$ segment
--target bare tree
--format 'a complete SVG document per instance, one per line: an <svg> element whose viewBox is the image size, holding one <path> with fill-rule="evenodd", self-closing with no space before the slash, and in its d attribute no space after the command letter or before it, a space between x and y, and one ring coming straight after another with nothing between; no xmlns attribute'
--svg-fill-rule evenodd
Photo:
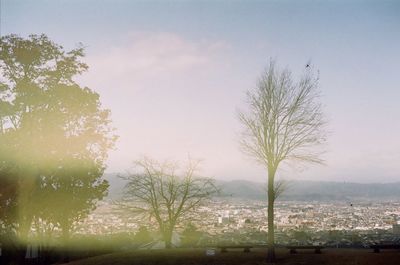
<svg viewBox="0 0 400 265"><path fill-rule="evenodd" d="M162 163L146 158L134 162L140 171L130 174L125 178L128 182L125 187L123 199L118 203L122 208L137 214L141 214L155 220L158 225L164 240L166 248L171 248L172 233L175 227L185 216L212 196L218 192L213 180L209 178L198 177L196 174L199 162L189 161L185 169L181 170L176 163L172 163L166 162Z"/></svg>
<svg viewBox="0 0 400 265"><path fill-rule="evenodd" d="M269 66L259 80L255 89L247 92L249 108L247 112L239 111L239 119L244 127L240 141L242 151L253 158L267 169L268 175L268 254L267 261L272 263L275 259L274 236L274 201L281 191L283 186L279 183L275 184L275 176L278 168L282 162L291 162L296 161L301 162L322 163L320 156L322 149L316 147L321 146L326 140L325 122L322 111L321 105L318 101L319 97L318 88L318 78L314 76L311 67L306 67L305 72L298 82L294 82L291 73L288 69L282 70L277 69L275 62L271 60Z"/></svg>

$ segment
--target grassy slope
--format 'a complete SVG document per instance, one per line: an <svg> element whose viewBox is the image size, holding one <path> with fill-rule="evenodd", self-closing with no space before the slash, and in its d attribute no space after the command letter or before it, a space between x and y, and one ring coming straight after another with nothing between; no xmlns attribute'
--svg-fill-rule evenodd
<svg viewBox="0 0 400 265"><path fill-rule="evenodd" d="M244 253L240 251L231 251L227 253L218 253L213 257L206 257L204 249L173 249L171 250L148 250L125 252L117 253L95 257L69 263L69 265L139 265L168 265L177 264L181 265L185 264L198 265L234 265L243 264L247 265L254 264L267 264L264 262L266 255L265 249L255 249L250 253ZM286 249L278 249L277 252L278 259L277 264L293 265L297 264L334 265L343 265L347 264L356 265L396 265L400 264L400 251L383 251L378 254L367 249L363 250L357 249L327 249L323 250L323 254L314 254L311 250L300 251L298 254L290 255Z"/></svg>

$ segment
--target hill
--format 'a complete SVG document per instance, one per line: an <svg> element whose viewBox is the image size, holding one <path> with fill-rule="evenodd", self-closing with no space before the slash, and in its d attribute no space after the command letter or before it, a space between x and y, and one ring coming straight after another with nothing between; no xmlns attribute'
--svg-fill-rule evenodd
<svg viewBox="0 0 400 265"><path fill-rule="evenodd" d="M316 181L294 180L288 182L288 187L278 200L283 201L319 201L323 202L336 201L362 201L366 200L371 201L377 201L400 200L400 182L388 183L367 183L335 182ZM262 200L266 200L266 184L264 183L242 180L222 181L218 180L217 184L221 189L220 197L231 197L237 199ZM117 174L108 174L104 177L110 182L109 195L110 198L117 198L121 196L126 181L118 177Z"/></svg>
<svg viewBox="0 0 400 265"><path fill-rule="evenodd" d="M371 201L378 200L400 200L400 182L381 184L383 183L370 183L366 184L362 183L331 182L317 181L304 181L297 180L293 181L288 181L288 187L278 200L283 201L320 201L324 202L333 201L362 201L367 200ZM237 198L264 200L266 199L266 185L267 184L241 180L234 180L236 181L218 182L222 190L222 196L229 196Z"/></svg>

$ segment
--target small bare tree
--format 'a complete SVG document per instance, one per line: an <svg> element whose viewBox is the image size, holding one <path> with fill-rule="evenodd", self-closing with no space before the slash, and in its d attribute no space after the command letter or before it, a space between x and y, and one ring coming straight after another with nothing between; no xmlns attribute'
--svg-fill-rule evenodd
<svg viewBox="0 0 400 265"><path fill-rule="evenodd" d="M171 248L172 233L176 225L193 210L217 193L218 189L215 185L213 180L209 178L198 177L196 174L199 162L189 161L185 169L180 170L176 163L171 163L167 162L161 163L144 157L143 159L135 161L135 165L139 168L138 172L129 174L125 178L128 182L125 187L123 199L118 203L122 208L136 214L141 214L155 220L157 223L164 240L166 248Z"/></svg>
<svg viewBox="0 0 400 265"><path fill-rule="evenodd" d="M318 79L313 75L311 67L307 64L305 73L298 82L294 82L291 73L288 69L281 71L277 68L275 62L271 60L269 66L259 80L255 89L247 92L249 108L247 112L239 111L239 119L244 128L240 142L242 151L267 168L268 176L268 254L267 261L272 263L275 259L274 236L274 201L284 187L279 183L275 183L275 176L278 168L282 162L298 161L303 162L322 163L320 157L321 149L312 149L326 142L325 122L321 108L321 104L317 101L319 97L318 88Z"/></svg>

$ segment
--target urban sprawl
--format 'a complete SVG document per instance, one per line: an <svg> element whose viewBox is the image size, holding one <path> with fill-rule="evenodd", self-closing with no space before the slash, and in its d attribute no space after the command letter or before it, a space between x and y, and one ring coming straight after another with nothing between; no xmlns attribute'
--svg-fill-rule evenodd
<svg viewBox="0 0 400 265"><path fill-rule="evenodd" d="M334 247L366 247L376 242L397 241L400 236L400 226L397 222L400 217L400 202L367 202L355 203L335 202L329 203L307 202L276 202L275 211L276 241L278 245L303 244L323 245ZM202 234L199 244L205 245L218 244L248 244L261 245L266 244L267 236L267 207L266 202L256 201L241 201L233 199L229 200L214 200L183 218L176 228L176 234L181 234L189 222ZM98 235L124 233L136 233L140 227L144 226L151 231L157 231L157 225L150 219L144 220L138 216L130 214L123 214L111 201L103 201L85 220L77 225L76 234L89 235Z"/></svg>

